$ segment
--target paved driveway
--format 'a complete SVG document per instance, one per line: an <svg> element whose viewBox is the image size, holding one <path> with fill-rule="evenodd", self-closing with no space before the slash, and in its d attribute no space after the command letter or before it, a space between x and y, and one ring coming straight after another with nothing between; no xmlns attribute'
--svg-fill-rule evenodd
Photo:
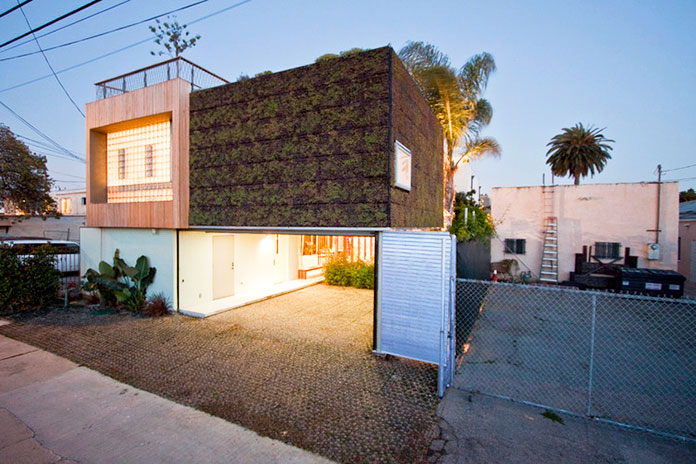
<svg viewBox="0 0 696 464"><path fill-rule="evenodd" d="M367 350L371 338L372 292L319 285L202 320L179 316L149 319L78 308L28 316L11 325L0 328L0 333L50 351L123 382L247 427L263 435L286 442L341 462L417 462L424 457L436 427L436 367L413 362L377 358Z"/></svg>

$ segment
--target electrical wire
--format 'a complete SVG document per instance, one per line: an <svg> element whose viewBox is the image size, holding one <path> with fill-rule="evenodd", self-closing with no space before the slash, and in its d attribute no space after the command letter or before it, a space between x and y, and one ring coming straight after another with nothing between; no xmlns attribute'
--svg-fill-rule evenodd
<svg viewBox="0 0 696 464"><path fill-rule="evenodd" d="M1 44L0 45L0 49L31 34L39 31L59 21L75 14L93 5L102 1L103 0L92 0L92 1L82 6L48 22L28 32L14 38Z"/></svg>
<svg viewBox="0 0 696 464"><path fill-rule="evenodd" d="M63 69L56 72L56 74L61 74L97 61L137 46L151 41L151 38L147 38L118 49L77 64ZM196 23L225 12L231 9L236 8L252 1L253 0L245 0L190 22L187 24L194 24ZM0 93L2 93L32 84L51 77L53 76L49 74L31 80L2 89L0 89Z"/></svg>
<svg viewBox="0 0 696 464"><path fill-rule="evenodd" d="M55 29L36 36L38 38L42 38L60 31L79 23L101 14L109 11L131 1L132 0L124 0L120 2L97 12ZM33 38L13 45L0 50L0 53L3 53L29 43L33 41Z"/></svg>
<svg viewBox="0 0 696 464"><path fill-rule="evenodd" d="M84 163L85 159L75 155L71 152L56 142L47 135L27 121L6 104L0 100L0 106L4 107L7 110L28 127L38 135L50 143L61 151L66 154L70 157L80 161Z"/></svg>
<svg viewBox="0 0 696 464"><path fill-rule="evenodd" d="M33 38L52 74L63 91L72 104L84 119L85 115L82 110L77 104L67 90L56 73L54 69L43 50L35 34L31 33ZM30 30L33 29L27 17L22 8L20 8L20 11L25 20L26 23Z"/></svg>
<svg viewBox="0 0 696 464"><path fill-rule="evenodd" d="M29 3L33 1L34 0L25 0L17 5L8 9L0 14L0 18L4 17L4 16Z"/></svg>
<svg viewBox="0 0 696 464"><path fill-rule="evenodd" d="M18 134L14 134L18 137L27 140L31 144L33 144L43 149L45 149L53 151L59 151L44 142L28 137ZM68 150L72 153L78 156L85 156L73 150ZM63 151L59 152L63 153Z"/></svg>
<svg viewBox="0 0 696 464"><path fill-rule="evenodd" d="M688 178L670 179L663 179L662 182L670 182L685 181L696 180L696 177L686 177Z"/></svg>
<svg viewBox="0 0 696 464"><path fill-rule="evenodd" d="M696 164L691 164L691 165L670 169L662 170L662 173L674 171L681 170L693 167L696 167Z"/></svg>
<svg viewBox="0 0 696 464"><path fill-rule="evenodd" d="M113 29L79 39L46 48L45 51L49 51L80 43L107 35L116 32L124 30L134 26L149 22L158 18L190 8L207 2L211 0L200 0L176 9L132 23ZM39 52L29 52L0 59L0 62L8 61L33 55Z"/></svg>

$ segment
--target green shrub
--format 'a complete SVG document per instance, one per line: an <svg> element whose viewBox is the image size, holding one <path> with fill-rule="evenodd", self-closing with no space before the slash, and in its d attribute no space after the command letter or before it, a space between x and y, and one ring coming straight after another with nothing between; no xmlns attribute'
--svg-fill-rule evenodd
<svg viewBox="0 0 696 464"><path fill-rule="evenodd" d="M374 289L374 264L369 264L361 263L360 267L357 270L354 277L354 286L358 288Z"/></svg>
<svg viewBox="0 0 696 464"><path fill-rule="evenodd" d="M346 286L351 286L361 288L374 289L374 265L368 264L361 261L353 262L348 262L343 256L332 260L324 266L324 274L325 280L329 285Z"/></svg>
<svg viewBox="0 0 696 464"><path fill-rule="evenodd" d="M118 302L133 312L138 312L142 311L146 301L147 288L152 284L157 268L150 267L147 257L141 256L137 259L134 267L128 266L120 256L117 248L113 258L113 266L103 261L98 264L99 272L89 268L83 277L87 280L82 287L89 292L98 292L104 304L112 304Z"/></svg>
<svg viewBox="0 0 696 464"><path fill-rule="evenodd" d="M60 286L61 273L55 268L54 263L55 258L54 251L50 245L43 246L32 252L34 254L21 256L18 248L0 245L0 313L9 313L21 310L35 309L48 306L55 302Z"/></svg>

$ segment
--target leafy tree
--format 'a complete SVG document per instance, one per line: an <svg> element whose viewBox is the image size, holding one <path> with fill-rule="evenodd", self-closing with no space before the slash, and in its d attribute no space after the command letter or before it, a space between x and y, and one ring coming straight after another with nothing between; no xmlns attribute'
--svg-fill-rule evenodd
<svg viewBox="0 0 696 464"><path fill-rule="evenodd" d="M491 217L474 199L475 190L467 192L460 192L456 194L454 208L455 215L452 224L449 228L450 233L456 235L458 241L465 241L476 240L487 243L495 233L495 226Z"/></svg>
<svg viewBox="0 0 696 464"><path fill-rule="evenodd" d="M27 145L20 141L7 126L0 124L0 207L6 207L12 205L28 215L58 215L56 204L49 194L53 183L47 172L46 158L32 153Z"/></svg>
<svg viewBox="0 0 696 464"><path fill-rule="evenodd" d="M608 139L601 133L603 129L594 128L590 126L585 128L581 122L570 128L563 128L561 133L553 137L548 144L547 159L546 164L550 165L553 174L557 176L573 176L575 185L579 185L581 177L601 172L610 158L609 152L612 148L609 144L615 141Z"/></svg>
<svg viewBox="0 0 696 464"><path fill-rule="evenodd" d="M696 200L696 192L693 188L689 188L688 190L680 192L679 197L679 203L683 202L692 201Z"/></svg>
<svg viewBox="0 0 696 464"><path fill-rule="evenodd" d="M166 51L151 51L151 55L157 55L161 56L166 54L172 57L179 57L186 49L191 48L196 45L201 36L197 35L189 37L190 33L186 30L188 25L180 25L174 16L171 21L168 16L166 21L161 22L156 18L156 26L149 26L150 31L155 35L155 43L164 47Z"/></svg>
<svg viewBox="0 0 696 464"><path fill-rule="evenodd" d="M460 163L487 156L499 156L502 151L495 138L481 136L481 131L490 123L493 113L491 104L483 97L489 78L496 69L495 61L491 55L485 52L472 57L458 70L451 66L449 58L434 46L423 42L410 42L400 50L399 56L414 79L441 124L447 147L444 163L444 202L443 209L445 226L449 227L453 220L455 199L454 176Z"/></svg>

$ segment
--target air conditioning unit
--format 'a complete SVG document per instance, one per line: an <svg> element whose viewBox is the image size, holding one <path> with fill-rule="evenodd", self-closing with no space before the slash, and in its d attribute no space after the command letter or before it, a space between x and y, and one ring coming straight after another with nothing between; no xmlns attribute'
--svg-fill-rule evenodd
<svg viewBox="0 0 696 464"><path fill-rule="evenodd" d="M648 245L648 260L659 260L660 258L660 244L658 243L651 243L649 244Z"/></svg>

